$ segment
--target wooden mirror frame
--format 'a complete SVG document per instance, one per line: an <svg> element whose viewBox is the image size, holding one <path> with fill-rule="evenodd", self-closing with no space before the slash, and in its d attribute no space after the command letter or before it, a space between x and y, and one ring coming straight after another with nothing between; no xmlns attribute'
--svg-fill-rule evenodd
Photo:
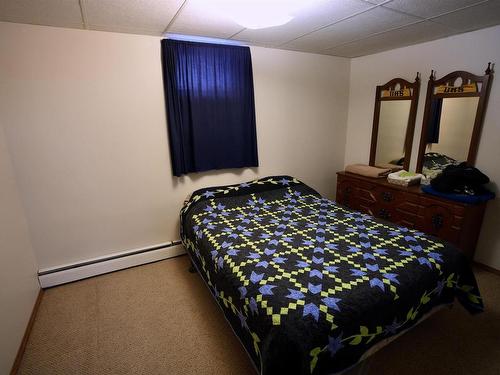
<svg viewBox="0 0 500 375"><path fill-rule="evenodd" d="M406 130L406 135L404 145L404 158L403 169L408 170L410 163L416 116L418 103L420 84L420 79L418 71L415 80L413 83L401 78L395 78L383 85L376 86L376 91L371 143L369 164L371 167L375 165L377 142L379 126L380 112L381 101L406 100L411 100L410 108ZM382 97L382 92L385 90L395 90L395 87L399 84L401 90L406 89L410 89L410 96L396 96Z"/></svg>
<svg viewBox="0 0 500 375"><path fill-rule="evenodd" d="M472 97L479 97L473 129L466 162L470 165L474 165L477 153L481 131L492 81L493 75L493 70L489 62L484 76L478 76L466 71L455 71L446 75L437 81L435 78L435 71L432 69L429 79L427 90L423 121L416 170L417 173L422 173L423 161L427 144L426 140L429 127L429 122L432 99L437 98ZM475 83L476 85L481 84L481 89L477 92L436 93L435 88L442 85L448 85L452 87L457 78L462 78L462 85Z"/></svg>

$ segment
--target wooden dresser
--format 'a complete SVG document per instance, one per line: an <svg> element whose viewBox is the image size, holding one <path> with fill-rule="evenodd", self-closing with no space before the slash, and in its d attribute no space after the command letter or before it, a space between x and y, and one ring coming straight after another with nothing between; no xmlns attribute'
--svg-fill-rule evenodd
<svg viewBox="0 0 500 375"><path fill-rule="evenodd" d="M422 192L418 186L403 187L388 183L386 179L377 179L365 177L345 172L338 172L337 189L337 202L351 208L397 224L416 229L443 239L455 245L472 260L484 215L486 203L471 205L452 201L433 196Z"/></svg>

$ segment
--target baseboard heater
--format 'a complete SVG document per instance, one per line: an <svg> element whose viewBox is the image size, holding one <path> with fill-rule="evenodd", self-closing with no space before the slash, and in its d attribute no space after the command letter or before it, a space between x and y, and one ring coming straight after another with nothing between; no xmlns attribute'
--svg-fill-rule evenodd
<svg viewBox="0 0 500 375"><path fill-rule="evenodd" d="M185 253L185 250L180 241L173 241L147 247L120 252L69 264L39 270L38 275L41 287L46 288L103 274L119 270L153 262L177 256Z"/></svg>

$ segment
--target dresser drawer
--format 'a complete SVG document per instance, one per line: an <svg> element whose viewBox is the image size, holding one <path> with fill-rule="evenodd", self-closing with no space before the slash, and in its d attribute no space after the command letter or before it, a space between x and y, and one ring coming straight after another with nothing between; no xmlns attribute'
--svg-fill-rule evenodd
<svg viewBox="0 0 500 375"><path fill-rule="evenodd" d="M462 218L455 215L453 208L445 204L438 204L432 203L423 207L423 228L420 228L425 232L436 236L458 245L462 222Z"/></svg>
<svg viewBox="0 0 500 375"><path fill-rule="evenodd" d="M400 190L390 188L386 186L376 186L376 192L377 200L382 203L388 203L392 204L395 202L399 203L402 202L407 202L415 204L419 204L419 200L418 196L406 193Z"/></svg>
<svg viewBox="0 0 500 375"><path fill-rule="evenodd" d="M378 188L376 193L377 201L381 209L390 210L393 217L402 218L413 222L415 221L414 217L419 214L420 207L418 197L403 192L395 189L390 189L384 186Z"/></svg>
<svg viewBox="0 0 500 375"><path fill-rule="evenodd" d="M412 228L415 228L417 223L418 218L417 215L398 210L395 206L381 204L376 206L374 216L394 223Z"/></svg>
<svg viewBox="0 0 500 375"><path fill-rule="evenodd" d="M445 208L449 210L454 214L460 216L465 216L466 206L460 203L441 199L437 199L433 197L424 196L420 198L420 203L422 207L439 206Z"/></svg>
<svg viewBox="0 0 500 375"><path fill-rule="evenodd" d="M405 202L403 201L397 205L397 210L405 214L414 216L418 215L419 212L421 207L419 204L410 202Z"/></svg>
<svg viewBox="0 0 500 375"><path fill-rule="evenodd" d="M378 201L376 194L376 190L374 189L369 189L365 187L358 187L357 190L357 196L359 199L363 199L367 201L374 202Z"/></svg>

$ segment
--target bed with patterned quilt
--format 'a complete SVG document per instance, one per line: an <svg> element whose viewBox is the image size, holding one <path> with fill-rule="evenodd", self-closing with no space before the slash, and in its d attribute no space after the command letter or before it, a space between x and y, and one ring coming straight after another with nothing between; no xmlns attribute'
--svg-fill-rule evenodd
<svg viewBox="0 0 500 375"><path fill-rule="evenodd" d="M247 351L259 374L335 374L352 367L377 345L409 329L434 309L457 300L472 314L482 311L483 305L471 267L463 255L451 245L434 237L351 210L323 197L307 185L290 176L273 176L241 184L208 188L195 191L181 210L181 239L195 267L207 285L235 333Z"/></svg>

